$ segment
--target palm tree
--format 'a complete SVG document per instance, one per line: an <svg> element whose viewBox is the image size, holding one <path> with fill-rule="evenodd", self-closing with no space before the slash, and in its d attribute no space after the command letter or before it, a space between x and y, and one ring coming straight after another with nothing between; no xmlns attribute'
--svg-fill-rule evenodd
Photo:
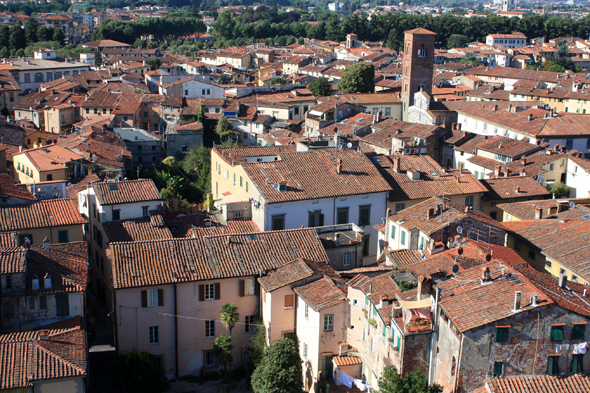
<svg viewBox="0 0 590 393"><path fill-rule="evenodd" d="M232 303L228 303L221 306L221 310L220 319L223 324L228 330L231 338L232 331L236 324L239 320L239 316L238 309L236 305Z"/></svg>

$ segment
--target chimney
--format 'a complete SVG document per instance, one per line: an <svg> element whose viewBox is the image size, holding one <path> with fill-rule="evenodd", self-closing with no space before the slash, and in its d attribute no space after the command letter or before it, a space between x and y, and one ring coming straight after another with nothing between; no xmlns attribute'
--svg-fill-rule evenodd
<svg viewBox="0 0 590 393"><path fill-rule="evenodd" d="M559 280L559 287L564 288L568 287L567 286L567 276L565 275L560 275Z"/></svg>
<svg viewBox="0 0 590 393"><path fill-rule="evenodd" d="M434 217L434 210L433 208L429 208L427 211L427 218L428 220Z"/></svg>
<svg viewBox="0 0 590 393"><path fill-rule="evenodd" d="M508 108L508 110L509 112L513 112L513 107L511 103Z"/></svg>
<svg viewBox="0 0 590 393"><path fill-rule="evenodd" d="M39 330L39 340L44 340L44 341L48 340L48 330Z"/></svg>
<svg viewBox="0 0 590 393"><path fill-rule="evenodd" d="M370 283L369 288L369 293L367 294L372 294L372 288L373 286L372 285L374 284Z"/></svg>
<svg viewBox="0 0 590 393"><path fill-rule="evenodd" d="M526 176L526 171L523 167L522 169L521 167L520 176Z"/></svg>
<svg viewBox="0 0 590 393"><path fill-rule="evenodd" d="M533 119L533 114L529 114L528 117L528 121L532 121Z"/></svg>
<svg viewBox="0 0 590 393"><path fill-rule="evenodd" d="M231 243L231 236L227 236L226 241L227 245L230 245Z"/></svg>
<svg viewBox="0 0 590 393"><path fill-rule="evenodd" d="M336 164L336 168L337 174L341 174L342 170L342 159L338 158Z"/></svg>
<svg viewBox="0 0 590 393"><path fill-rule="evenodd" d="M389 217L391 214L391 209L389 208L387 208L386 213L386 217Z"/></svg>
<svg viewBox="0 0 590 393"><path fill-rule="evenodd" d="M334 238L334 244L337 248L338 247L340 246L340 235L339 233L335 233Z"/></svg>
<svg viewBox="0 0 590 393"><path fill-rule="evenodd" d="M452 130L457 130L457 123L452 123Z"/></svg>
<svg viewBox="0 0 590 393"><path fill-rule="evenodd" d="M462 173L463 169L463 163L460 163L459 168L460 173Z"/></svg>
<svg viewBox="0 0 590 393"><path fill-rule="evenodd" d="M520 186L517 186L515 192L516 190L516 194L519 194L520 192Z"/></svg>
<svg viewBox="0 0 590 393"><path fill-rule="evenodd" d="M429 281L427 277L421 276L419 278L418 276L417 296L417 300L420 300L425 299L430 297L429 285L428 284Z"/></svg>
<svg viewBox="0 0 590 393"><path fill-rule="evenodd" d="M540 207L539 207L535 209L535 219L537 220L541 220L543 217L543 209Z"/></svg>
<svg viewBox="0 0 590 393"><path fill-rule="evenodd" d="M401 158L397 156L395 156L393 160L393 168L396 173L400 173L400 164Z"/></svg>
<svg viewBox="0 0 590 393"><path fill-rule="evenodd" d="M441 298L442 287L437 287L436 289L435 300L437 304L440 300Z"/></svg>
<svg viewBox="0 0 590 393"><path fill-rule="evenodd" d="M538 296L537 294L533 294L531 297L531 306L537 306L538 304Z"/></svg>
<svg viewBox="0 0 590 393"><path fill-rule="evenodd" d="M514 311L519 311L521 308L521 300L522 292L520 291L515 291L514 306Z"/></svg>
<svg viewBox="0 0 590 393"><path fill-rule="evenodd" d="M48 238L46 236L43 241L43 247L46 249L50 249L50 242Z"/></svg>
<svg viewBox="0 0 590 393"><path fill-rule="evenodd" d="M495 178L496 178L500 177L501 165L496 165L495 167L494 174Z"/></svg>
<svg viewBox="0 0 590 393"><path fill-rule="evenodd" d="M481 272L482 270L481 277L481 283L485 283L491 281L491 275L489 267L483 266Z"/></svg>
<svg viewBox="0 0 590 393"><path fill-rule="evenodd" d="M526 158L527 157L522 157L521 160L521 165L522 167L526 166L527 161Z"/></svg>

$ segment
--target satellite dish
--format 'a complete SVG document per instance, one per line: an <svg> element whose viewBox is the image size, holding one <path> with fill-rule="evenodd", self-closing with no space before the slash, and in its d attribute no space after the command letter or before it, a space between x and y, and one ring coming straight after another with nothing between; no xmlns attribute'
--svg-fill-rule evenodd
<svg viewBox="0 0 590 393"><path fill-rule="evenodd" d="M462 255L464 251L462 247L459 247L458 250L458 254L461 255Z"/></svg>
<svg viewBox="0 0 590 393"><path fill-rule="evenodd" d="M279 183L274 183L273 186L274 189L279 189Z"/></svg>
<svg viewBox="0 0 590 393"><path fill-rule="evenodd" d="M351 142L348 142L346 146L348 147L346 148L352 148L352 146L353 146Z"/></svg>
<svg viewBox="0 0 590 393"><path fill-rule="evenodd" d="M461 234L463 231L463 230L462 226L458 226L456 229L457 233Z"/></svg>
<svg viewBox="0 0 590 393"><path fill-rule="evenodd" d="M409 310L405 310L403 313L403 321L405 324L409 324L411 322L412 316L412 312Z"/></svg>
<svg viewBox="0 0 590 393"><path fill-rule="evenodd" d="M492 258L490 254L487 254L485 258L487 262L490 262Z"/></svg>
<svg viewBox="0 0 590 393"><path fill-rule="evenodd" d="M575 207L575 203L572 201L570 201L569 206L571 208Z"/></svg>
<svg viewBox="0 0 590 393"><path fill-rule="evenodd" d="M386 249L389 245L388 241L385 241L383 244L383 245Z"/></svg>
<svg viewBox="0 0 590 393"><path fill-rule="evenodd" d="M455 274L457 274L459 271L459 265L455 264L454 264L452 268L452 272Z"/></svg>

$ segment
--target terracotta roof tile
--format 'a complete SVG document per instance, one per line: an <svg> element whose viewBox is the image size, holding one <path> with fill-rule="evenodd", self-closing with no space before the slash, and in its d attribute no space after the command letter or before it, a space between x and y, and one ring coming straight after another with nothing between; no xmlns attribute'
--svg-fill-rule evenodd
<svg viewBox="0 0 590 393"><path fill-rule="evenodd" d="M259 283L265 290L269 292L303 279L311 277L315 272L307 265L303 259L299 258L297 259L269 272L267 275L258 279Z"/></svg>
<svg viewBox="0 0 590 393"><path fill-rule="evenodd" d="M328 258L317 234L313 228L301 229L256 233L258 234L237 234L137 242L111 243L112 256L113 284L116 289L160 284L174 282L175 277L180 282L194 281L221 278L257 275L262 271L279 267L298 258L302 258L328 264Z"/></svg>
<svg viewBox="0 0 590 393"><path fill-rule="evenodd" d="M48 171L52 171L66 168L66 165L71 161L75 161L82 160L84 157L59 145L48 145L50 146L40 147L24 151L17 155L25 155L30 160L37 170L41 172Z"/></svg>
<svg viewBox="0 0 590 393"><path fill-rule="evenodd" d="M584 216L590 213L590 208L579 203L587 203L589 198L569 198L567 199L550 199L498 204L497 207L503 210L513 216L521 220L535 220L536 209L540 208L543 210L541 218L545 219L550 218L573 219L580 219ZM569 205L572 201L576 206L570 209Z"/></svg>
<svg viewBox="0 0 590 393"><path fill-rule="evenodd" d="M272 203L350 195L386 192L391 189L368 158L348 149L334 149L330 150L319 150L302 153L281 153L279 161L244 164L243 167L267 203ZM286 192L274 189L273 184L279 182L286 182L287 186ZM337 173L337 159L343 160L341 172ZM308 171L310 167L314 168L314 172Z"/></svg>
<svg viewBox="0 0 590 393"><path fill-rule="evenodd" d="M553 393L571 393L586 392L590 391L590 374L576 374L578 375L558 376L552 376L534 375L494 378L487 381L488 390L484 391L494 393L530 393L534 392Z"/></svg>
<svg viewBox="0 0 590 393"><path fill-rule="evenodd" d="M516 314L554 303L552 300L520 273L499 262L490 262L483 266L474 267L458 273L453 280L443 281L437 285L442 288L440 306L460 332L463 332L510 317ZM514 311L514 291L521 291L522 297L520 310ZM490 269L491 281L483 283L479 281L485 267ZM538 295L538 305L532 305L531 300L533 294Z"/></svg>
<svg viewBox="0 0 590 393"><path fill-rule="evenodd" d="M0 209L0 232L39 228L51 227L82 224L86 222L80 214L75 200L71 199L52 199L29 204L18 205L10 206Z"/></svg>
<svg viewBox="0 0 590 393"><path fill-rule="evenodd" d="M511 176L507 177L501 177L481 180L481 183L490 190L483 194L483 199L488 200L509 199L514 198L533 197L540 196L545 197L551 194L548 190L530 176Z"/></svg>
<svg viewBox="0 0 590 393"><path fill-rule="evenodd" d="M351 365L362 364L362 360L359 357L351 355L346 355L348 356L334 356L333 359L335 365L339 367L340 366L346 366Z"/></svg>
<svg viewBox="0 0 590 393"><path fill-rule="evenodd" d="M86 342L85 333L79 326L71 329L53 329L47 331L47 339L42 339L39 331L33 332L0 335L0 389L14 389L32 387L34 382L52 380L62 378L85 377L87 373Z"/></svg>
<svg viewBox="0 0 590 393"><path fill-rule="evenodd" d="M331 307L344 302L347 298L342 291L337 287L332 279L328 277L324 277L320 279L305 285L294 288L294 292L308 305L316 312L326 308Z"/></svg>
<svg viewBox="0 0 590 393"><path fill-rule="evenodd" d="M113 182L104 182L94 183L92 186L101 205L108 205L126 203L161 200L160 194L152 179L139 179L137 180L125 180Z"/></svg>

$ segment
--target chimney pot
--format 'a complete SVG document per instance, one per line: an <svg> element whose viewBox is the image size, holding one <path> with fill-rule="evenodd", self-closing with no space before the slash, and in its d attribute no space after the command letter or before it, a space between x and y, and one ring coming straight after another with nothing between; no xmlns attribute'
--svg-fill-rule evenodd
<svg viewBox="0 0 590 393"><path fill-rule="evenodd" d="M400 164L401 158L397 156L395 156L393 160L393 168L396 173L400 173Z"/></svg>
<svg viewBox="0 0 590 393"><path fill-rule="evenodd" d="M48 340L48 331L46 330L39 330L39 339L44 341Z"/></svg>
<svg viewBox="0 0 590 393"><path fill-rule="evenodd" d="M519 311L521 307L521 300L522 292L520 291L515 291L514 307L514 311Z"/></svg>
<svg viewBox="0 0 590 393"><path fill-rule="evenodd" d="M46 236L43 241L43 247L46 249L50 249L50 242L48 238Z"/></svg>
<svg viewBox="0 0 590 393"><path fill-rule="evenodd" d="M367 294L372 294L372 285L374 284L370 283L369 288L369 293Z"/></svg>
<svg viewBox="0 0 590 393"><path fill-rule="evenodd" d="M542 219L543 217L543 211L542 207L537 207L535 211L535 219L538 220Z"/></svg>
<svg viewBox="0 0 590 393"><path fill-rule="evenodd" d="M531 298L531 306L537 306L538 304L538 296L537 294L533 294Z"/></svg>
<svg viewBox="0 0 590 393"><path fill-rule="evenodd" d="M334 244L336 247L340 246L340 235L339 233L335 233L334 238Z"/></svg>

